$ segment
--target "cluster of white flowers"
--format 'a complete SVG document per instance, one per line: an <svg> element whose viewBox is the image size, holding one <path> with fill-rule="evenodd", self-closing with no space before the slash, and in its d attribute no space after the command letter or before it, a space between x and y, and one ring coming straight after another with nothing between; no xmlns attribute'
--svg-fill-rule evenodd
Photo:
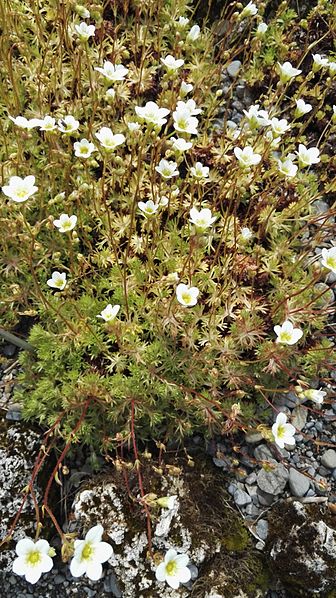
<svg viewBox="0 0 336 598"><path fill-rule="evenodd" d="M319 54L312 54L313 62L312 68L314 73L315 73L322 69L327 68L329 69L329 72L330 76L334 76L336 73L336 63L335 59L331 59L331 60L327 57L323 57Z"/></svg>
<svg viewBox="0 0 336 598"><path fill-rule="evenodd" d="M79 577L86 574L88 578L94 581L99 580L102 574L102 564L111 558L113 554L113 550L111 545L102 541L102 536L104 531L102 525L96 525L87 532L84 540L75 540L74 545L74 554L70 566L70 572L75 577ZM55 556L55 551L46 540L42 539L35 541L27 537L19 541L16 546L17 557L13 563L13 572L20 576L24 576L29 583L34 584L40 579L42 573L49 572L53 566L53 562L52 557Z"/></svg>

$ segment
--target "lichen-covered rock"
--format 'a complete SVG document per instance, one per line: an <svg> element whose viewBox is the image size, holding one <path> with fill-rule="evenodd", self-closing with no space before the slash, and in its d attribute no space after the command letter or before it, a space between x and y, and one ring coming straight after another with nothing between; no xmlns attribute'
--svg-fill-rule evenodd
<svg viewBox="0 0 336 598"><path fill-rule="evenodd" d="M335 523L332 515L317 505L304 505L297 501L287 504L283 502L274 507L270 520L270 531L266 546L266 550L270 560L271 567L293 597L312 597L317 595L321 598L327 598L329 592L335 588L336 572L336 538Z"/></svg>
<svg viewBox="0 0 336 598"><path fill-rule="evenodd" d="M22 492L30 480L40 441L40 436L30 429L25 429L24 424L13 424L0 417L0 510L1 514L0 521L0 542L5 538L12 522L20 507L22 500ZM35 535L34 526L36 518L31 498L29 496L23 508L22 514L13 534L13 541L9 547L6 543L0 550L0 571L4 573L11 570L12 562L15 555L13 547L17 541L26 535ZM39 500L39 489L35 486L36 495Z"/></svg>
<svg viewBox="0 0 336 598"><path fill-rule="evenodd" d="M223 595L227 598L234 598L242 593L247 598L257 598L260 587L265 587L264 568L260 554L254 550L246 528L235 511L231 508L218 471L213 470L211 463L200 460L194 469L178 467L172 476L169 466L160 474L148 464L142 470L146 491L160 496L177 495L173 510L151 508L152 528L152 558L150 558L146 527L146 519L140 502L136 474L132 472L128 484L134 500L130 500L123 477L115 472L110 478L99 477L77 493L73 506L73 527L81 535L98 522L104 526L106 537L113 545L114 553L107 566L113 568L124 598L186 598L191 595L195 598L203 598L211 588L213 594ZM179 552L188 554L193 571L199 572L192 576L194 580L174 591L167 585L156 581L155 570L169 548L174 548Z"/></svg>

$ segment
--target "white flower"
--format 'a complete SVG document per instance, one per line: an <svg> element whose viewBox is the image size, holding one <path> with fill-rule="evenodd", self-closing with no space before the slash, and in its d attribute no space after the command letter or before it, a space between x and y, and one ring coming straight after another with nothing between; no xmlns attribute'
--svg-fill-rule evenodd
<svg viewBox="0 0 336 598"><path fill-rule="evenodd" d="M161 159L158 166L155 167L155 169L163 178L168 179L179 175L179 172L177 168L177 163L173 161L168 161L164 159Z"/></svg>
<svg viewBox="0 0 336 598"><path fill-rule="evenodd" d="M329 249L323 248L322 251L322 257L321 264L325 267L329 269L335 274L336 274L336 246L334 246Z"/></svg>
<svg viewBox="0 0 336 598"><path fill-rule="evenodd" d="M175 508L176 498L177 500L177 495L170 495L172 496L167 496L159 498L156 501L157 504L162 507L167 509L172 510Z"/></svg>
<svg viewBox="0 0 336 598"><path fill-rule="evenodd" d="M74 545L74 556L70 565L70 572L75 577L79 577L86 574L89 579L95 581L101 578L102 574L102 563L106 562L113 554L113 550L111 545L105 542L102 542L102 535L104 530L101 525L96 525L89 530L86 535L84 540L75 540Z"/></svg>
<svg viewBox="0 0 336 598"><path fill-rule="evenodd" d="M136 106L135 109L137 115L144 120L147 124L151 124L157 127L160 127L167 122L166 116L169 114L170 110L165 108L161 108L154 102L150 101L143 107Z"/></svg>
<svg viewBox="0 0 336 598"><path fill-rule="evenodd" d="M278 325L274 326L274 330L277 336L276 342L289 345L294 345L303 335L302 330L298 328L294 328L292 323L288 319L280 326Z"/></svg>
<svg viewBox="0 0 336 598"><path fill-rule="evenodd" d="M199 38L200 34L200 28L198 25L194 25L190 30L186 38L188 40L186 41L191 41L193 42L197 40Z"/></svg>
<svg viewBox="0 0 336 598"><path fill-rule="evenodd" d="M58 127L61 132L65 133L70 134L78 129L79 125L79 121L75 119L72 115L68 115L58 121Z"/></svg>
<svg viewBox="0 0 336 598"><path fill-rule="evenodd" d="M296 175L298 168L293 162L291 158L287 157L287 158L280 160L279 158L278 162L279 172L284 175L288 177L293 177Z"/></svg>
<svg viewBox="0 0 336 598"><path fill-rule="evenodd" d="M173 549L169 549L166 554L163 562L159 564L156 570L156 579L160 582L167 582L168 585L174 589L178 589L181 582L182 583L187 583L191 578L191 573L187 566L190 558L185 554L179 554Z"/></svg>
<svg viewBox="0 0 336 598"><path fill-rule="evenodd" d="M192 99L190 99L185 102L183 101L179 101L177 102L176 111L181 111L185 110L189 112L190 116L195 116L201 113L203 109L197 108L195 101Z"/></svg>
<svg viewBox="0 0 336 598"><path fill-rule="evenodd" d="M160 199L159 204L160 207L165 207L167 206L169 202L169 198L167 196L163 195Z"/></svg>
<svg viewBox="0 0 336 598"><path fill-rule="evenodd" d="M47 285L52 288L59 289L57 290L62 290L65 288L66 284L66 275L65 273L61 273L55 270L52 274L51 278L47 280Z"/></svg>
<svg viewBox="0 0 336 598"><path fill-rule="evenodd" d="M39 126L40 124L40 130L45 131L53 131L56 127L56 119L48 115L47 115L40 121Z"/></svg>
<svg viewBox="0 0 336 598"><path fill-rule="evenodd" d="M9 181L8 185L2 187L2 190L5 195L14 201L20 203L25 201L39 189L35 185L35 176L30 175L24 178L16 176L12 176Z"/></svg>
<svg viewBox="0 0 336 598"><path fill-rule="evenodd" d="M201 162L196 162L195 166L194 166L190 168L190 175L198 179L208 178L209 176L209 167L205 166L203 166Z"/></svg>
<svg viewBox="0 0 336 598"><path fill-rule="evenodd" d="M278 63L278 65L280 73L280 81L283 83L287 82L293 78L299 75L302 71L293 67L290 62L286 61L286 62L282 64Z"/></svg>
<svg viewBox="0 0 336 598"><path fill-rule="evenodd" d="M320 161L318 148L314 147L308 149L305 145L301 144L299 144L299 150L295 153L298 155L299 161L299 165L302 167L310 166L310 165L319 163Z"/></svg>
<svg viewBox="0 0 336 598"><path fill-rule="evenodd" d="M180 16L177 22L177 25L182 28L186 27L189 22L189 19L185 17L181 16Z"/></svg>
<svg viewBox="0 0 336 598"><path fill-rule="evenodd" d="M198 125L198 119L195 117L190 115L190 110L183 108L185 109L180 109L173 112L174 126L175 130L180 132L197 135L198 133L197 129Z"/></svg>
<svg viewBox="0 0 336 598"><path fill-rule="evenodd" d="M118 146L124 143L126 139L123 134L114 134L110 128L106 127L102 127L96 134L96 136L103 147L108 150L114 150Z"/></svg>
<svg viewBox="0 0 336 598"><path fill-rule="evenodd" d="M328 65L329 71L330 76L334 76L336 73L336 61L330 61Z"/></svg>
<svg viewBox="0 0 336 598"><path fill-rule="evenodd" d="M111 88L108 88L105 95L106 100L110 103L114 103L113 102L116 95L116 93L115 89Z"/></svg>
<svg viewBox="0 0 336 598"><path fill-rule="evenodd" d="M147 202L138 202L138 206L141 211L145 216L150 217L154 215L157 211L159 207L159 204L155 204L152 200L148 200Z"/></svg>
<svg viewBox="0 0 336 598"><path fill-rule="evenodd" d="M9 115L10 120L18 127L30 130L35 127L37 127L41 125L41 119L36 118L28 119L25 117L21 116L13 117Z"/></svg>
<svg viewBox="0 0 336 598"><path fill-rule="evenodd" d="M268 28L268 26L266 23L262 22L258 25L256 32L257 37L263 37L266 32Z"/></svg>
<svg viewBox="0 0 336 598"><path fill-rule="evenodd" d="M297 101L296 99L296 105L295 116L298 117L302 116L308 113L312 110L312 105L308 103L304 103L306 102L302 99L298 99Z"/></svg>
<svg viewBox="0 0 336 598"><path fill-rule="evenodd" d="M139 123L135 122L128 122L127 125L129 131L131 132L135 132L141 129L141 125Z"/></svg>
<svg viewBox="0 0 336 598"><path fill-rule="evenodd" d="M18 556L13 562L13 572L18 575L25 576L26 581L32 584L36 583L44 572L49 572L53 566L52 558L49 556L50 546L46 540L40 539L35 542L30 538L26 537L26 538L19 540L16 546L16 552Z"/></svg>
<svg viewBox="0 0 336 598"><path fill-rule="evenodd" d="M242 167L246 168L250 168L250 167L258 164L261 160L261 155L254 153L252 146L246 146L244 149L234 148L234 153L239 162Z"/></svg>
<svg viewBox="0 0 336 598"><path fill-rule="evenodd" d="M172 149L177 152L184 152L192 148L192 143L188 142L184 139L183 138L179 138L171 137L170 141L172 142Z"/></svg>
<svg viewBox="0 0 336 598"><path fill-rule="evenodd" d="M182 59L176 59L171 55L170 54L165 57L167 58L161 58L161 62L167 69L167 71L171 73L176 71L177 70L184 64L184 60Z"/></svg>
<svg viewBox="0 0 336 598"><path fill-rule="evenodd" d="M75 29L79 37L82 41L86 41L95 34L95 26L93 25L88 25L84 22L82 22L78 25L75 25Z"/></svg>
<svg viewBox="0 0 336 598"><path fill-rule="evenodd" d="M120 309L120 305L118 304L117 304L113 306L109 303L101 312L97 317L102 319L106 322L110 322L114 320L118 313Z"/></svg>
<svg viewBox="0 0 336 598"><path fill-rule="evenodd" d="M249 241L253 236L253 232L247 227L242 227L241 231L240 232L241 236L244 241Z"/></svg>
<svg viewBox="0 0 336 598"><path fill-rule="evenodd" d="M259 109L259 104L250 106L249 111L243 110L243 111L249 123L250 128L256 128L259 126L268 126L271 122L267 111Z"/></svg>
<svg viewBox="0 0 336 598"><path fill-rule="evenodd" d="M218 217L212 217L211 210L208 208L204 208L199 211L199 210L195 208L191 208L190 213L190 222L195 225L197 229L203 231L211 226L215 221Z"/></svg>
<svg viewBox="0 0 336 598"><path fill-rule="evenodd" d="M58 220L56 218L53 222L54 226L58 228L59 232L63 233L68 232L74 229L77 223L77 216L74 215L70 216L66 215L68 214L61 214Z"/></svg>
<svg viewBox="0 0 336 598"><path fill-rule="evenodd" d="M329 60L326 58L321 58L323 57L319 54L314 54L312 55L313 59L313 72L317 72L319 70L324 67L327 67L329 64Z"/></svg>
<svg viewBox="0 0 336 598"><path fill-rule="evenodd" d="M193 87L193 85L188 83L184 81L182 81L180 89L180 96L183 97L187 95L188 93L192 91Z"/></svg>
<svg viewBox="0 0 336 598"><path fill-rule="evenodd" d="M295 427L291 424L287 422L287 417L285 413L280 412L277 416L276 420L272 427L272 431L274 438L275 442L279 447L283 449L285 444L291 446L295 445L295 440L294 436L295 432Z"/></svg>
<svg viewBox="0 0 336 598"><path fill-rule="evenodd" d="M177 286L176 291L176 295L178 302L182 305L186 307L191 307L197 304L197 298L199 294L199 289L196 287L191 287L182 283Z"/></svg>
<svg viewBox="0 0 336 598"><path fill-rule="evenodd" d="M271 119L270 124L274 135L279 136L283 135L284 133L290 129L290 127L286 119L279 119L275 117Z"/></svg>
<svg viewBox="0 0 336 598"><path fill-rule="evenodd" d="M124 80L124 79L127 74L129 69L125 68L122 64L114 64L109 61L104 61L103 67L95 67L95 70L103 74L105 78L112 82L120 81Z"/></svg>
<svg viewBox="0 0 336 598"><path fill-rule="evenodd" d="M90 142L85 138L84 138L78 142L74 143L75 156L78 157L85 158L89 158L91 155L96 149L94 144Z"/></svg>
<svg viewBox="0 0 336 598"><path fill-rule="evenodd" d="M247 6L245 6L240 16L242 18L250 17L251 16L255 16L258 12L258 10L257 5L250 1Z"/></svg>
<svg viewBox="0 0 336 598"><path fill-rule="evenodd" d="M270 147L274 149L278 148L279 145L281 141L281 137L274 137L274 135L272 131L267 131L265 134L265 136L266 140L270 143Z"/></svg>
<svg viewBox="0 0 336 598"><path fill-rule="evenodd" d="M308 389L303 392L304 397L320 405L324 402L324 397L327 396L327 392L323 391L320 389L316 390L312 389Z"/></svg>

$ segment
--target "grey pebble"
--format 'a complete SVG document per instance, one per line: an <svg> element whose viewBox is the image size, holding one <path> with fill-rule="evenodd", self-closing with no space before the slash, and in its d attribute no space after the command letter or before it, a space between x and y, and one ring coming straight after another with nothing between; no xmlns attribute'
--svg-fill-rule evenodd
<svg viewBox="0 0 336 598"><path fill-rule="evenodd" d="M246 478L245 483L249 485L255 484L257 479L257 474L254 472L253 472Z"/></svg>
<svg viewBox="0 0 336 598"><path fill-rule="evenodd" d="M113 572L108 574L104 580L104 590L108 593L112 593L112 595L116 598L122 598L122 593L118 584L118 582L115 574Z"/></svg>
<svg viewBox="0 0 336 598"><path fill-rule="evenodd" d="M290 468L289 475L289 485L292 495L298 497L302 497L308 492L310 484L310 479L306 476L299 472L294 468Z"/></svg>
<svg viewBox="0 0 336 598"><path fill-rule="evenodd" d="M235 78L237 76L242 64L241 61L237 60L235 60L231 62L227 68L227 72L231 78Z"/></svg>
<svg viewBox="0 0 336 598"><path fill-rule="evenodd" d="M291 422L294 427L298 430L302 430L305 426L307 419L307 410L306 408L302 406L298 406L294 410L293 409Z"/></svg>
<svg viewBox="0 0 336 598"><path fill-rule="evenodd" d="M276 497L271 494L264 492L259 489L258 492L258 498L261 505L266 506L270 506L274 501L277 497Z"/></svg>
<svg viewBox="0 0 336 598"><path fill-rule="evenodd" d="M259 489L271 495L277 495L283 492L288 480L289 475L288 471L282 463L278 463L273 459L271 463L273 468L270 470L261 469L258 473L257 478L257 482Z"/></svg>
<svg viewBox="0 0 336 598"><path fill-rule="evenodd" d="M265 461L274 460L274 458L270 450L267 445L263 444L254 449L254 456L256 460L261 461Z"/></svg>
<svg viewBox="0 0 336 598"><path fill-rule="evenodd" d="M241 507L245 506L251 503L253 501L252 500L249 494L243 490L237 489L233 497L236 504Z"/></svg>
<svg viewBox="0 0 336 598"><path fill-rule="evenodd" d="M266 519L259 519L258 523L257 521L256 530L257 534L262 540L266 540L266 537L267 539L269 529L268 522Z"/></svg>
<svg viewBox="0 0 336 598"><path fill-rule="evenodd" d="M335 469L336 467L336 451L333 449L329 449L322 455L321 460L321 464L325 467L329 469Z"/></svg>
<svg viewBox="0 0 336 598"><path fill-rule="evenodd" d="M188 567L191 573L191 580L193 580L197 579L199 571L197 566L195 564L191 563L189 563Z"/></svg>

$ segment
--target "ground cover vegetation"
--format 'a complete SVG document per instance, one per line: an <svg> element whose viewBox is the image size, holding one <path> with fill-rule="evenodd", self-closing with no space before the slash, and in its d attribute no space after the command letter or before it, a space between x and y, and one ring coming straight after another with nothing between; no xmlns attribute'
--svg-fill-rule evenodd
<svg viewBox="0 0 336 598"><path fill-rule="evenodd" d="M293 431L282 415L273 428L257 412L258 405L267 403L271 414L274 395L299 388L314 402L322 402L309 383L328 376L336 361L329 320L333 308L326 299L336 278L335 215L335 166L336 100L335 7L331 1L319 1L302 19L285 1L270 11L270 3L226 3L222 12L220 32L193 21L193 6L184 0L114 1L78 5L74 2L1 1L2 34L0 51L3 63L1 95L1 275L0 304L2 327L17 331L23 318L31 322L28 340L33 350L20 353L22 371L17 397L24 404L24 417L51 430L48 438L63 442L59 465L70 446L80 442L105 455L124 446L132 447L137 467L141 469L137 445L155 441L162 450L169 439L255 429L280 446L293 438ZM239 73L258 95L238 126L228 120L229 98L221 90L222 72L237 58L242 62ZM224 108L222 129L213 125ZM330 208L322 213L316 207L322 199ZM181 559L181 579L186 577L186 561ZM94 530L97 544L101 541L101 528ZM169 575L162 565L161 582ZM172 552L167 558L168 565L177 557Z"/></svg>

